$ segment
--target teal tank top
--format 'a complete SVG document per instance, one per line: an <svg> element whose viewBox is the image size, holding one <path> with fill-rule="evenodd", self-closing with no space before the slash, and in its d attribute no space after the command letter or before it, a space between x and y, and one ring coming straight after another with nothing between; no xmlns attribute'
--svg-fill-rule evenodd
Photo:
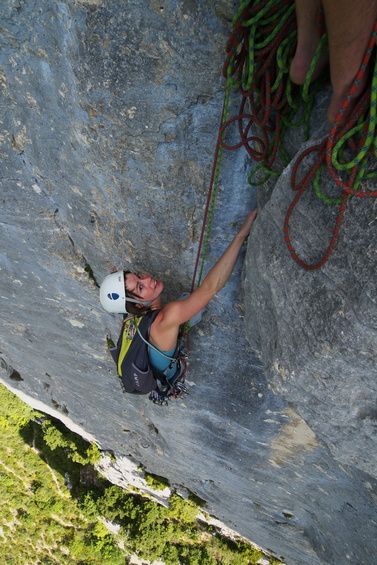
<svg viewBox="0 0 377 565"><path fill-rule="evenodd" d="M170 357L172 357L176 349L176 347L169 351L163 351L156 348L157 350L149 346L148 351L149 360L153 370L157 372L163 372L170 366L171 360L166 358L163 354L167 355ZM168 380L174 376L176 372L176 363L172 367L168 372L166 376Z"/></svg>

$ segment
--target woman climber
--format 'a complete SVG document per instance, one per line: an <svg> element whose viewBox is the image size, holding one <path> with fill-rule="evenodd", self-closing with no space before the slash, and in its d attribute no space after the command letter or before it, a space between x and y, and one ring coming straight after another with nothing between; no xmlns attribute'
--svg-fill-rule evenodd
<svg viewBox="0 0 377 565"><path fill-rule="evenodd" d="M150 327L148 342L157 349L150 347L148 353L151 367L159 373L165 372L176 349L180 326L184 323L192 319L199 314L216 294L227 282L233 270L243 244L250 232L252 224L256 216L256 209L249 213L242 226L226 250L209 272L201 284L190 294L185 299L174 301L162 306L161 295L165 285L149 275L118 271L107 276L102 283L100 290L100 298L102 306L110 313L131 313L139 316L143 316L153 310L159 310ZM166 374L167 380L171 376Z"/></svg>

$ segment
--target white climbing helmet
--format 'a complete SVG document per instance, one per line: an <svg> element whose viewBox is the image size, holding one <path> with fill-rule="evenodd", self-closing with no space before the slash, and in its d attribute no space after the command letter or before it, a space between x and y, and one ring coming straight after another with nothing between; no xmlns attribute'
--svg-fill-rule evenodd
<svg viewBox="0 0 377 565"><path fill-rule="evenodd" d="M103 281L100 287L100 301L105 310L111 313L116 313L123 314L127 313L126 301L134 303L139 303L147 306L151 304L151 301L143 301L134 299L126 296L124 273L123 271L118 271L107 276Z"/></svg>

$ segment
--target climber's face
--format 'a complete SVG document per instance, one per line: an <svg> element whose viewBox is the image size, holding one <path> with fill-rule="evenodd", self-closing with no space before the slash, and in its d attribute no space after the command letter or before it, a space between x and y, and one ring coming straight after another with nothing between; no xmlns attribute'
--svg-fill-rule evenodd
<svg viewBox="0 0 377 565"><path fill-rule="evenodd" d="M150 275L146 274L126 273L125 278L125 286L126 290L136 297L143 301L153 301L157 299L163 291L164 287L163 283L153 278Z"/></svg>

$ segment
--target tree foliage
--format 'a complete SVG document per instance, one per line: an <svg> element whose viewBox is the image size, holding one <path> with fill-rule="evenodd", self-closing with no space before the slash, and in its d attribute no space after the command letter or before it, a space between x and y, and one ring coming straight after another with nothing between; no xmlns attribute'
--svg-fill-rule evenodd
<svg viewBox="0 0 377 565"><path fill-rule="evenodd" d="M231 543L218 536L207 526L196 520L199 508L197 501L184 500L174 493L170 498L169 508L159 505L149 498L133 494L113 485L95 473L93 465L101 457L98 447L70 431L62 423L32 409L0 385L0 399L3 410L0 419L0 431L3 440L0 449L0 494L2 505L0 520L0 563L15 565L124 565L129 555L136 552L142 559L161 560L167 565L252 565L263 555L246 542ZM90 469L93 480L82 481L83 472ZM117 527L117 533L112 533L105 525L107 521ZM271 564L277 562L270 558Z"/></svg>

